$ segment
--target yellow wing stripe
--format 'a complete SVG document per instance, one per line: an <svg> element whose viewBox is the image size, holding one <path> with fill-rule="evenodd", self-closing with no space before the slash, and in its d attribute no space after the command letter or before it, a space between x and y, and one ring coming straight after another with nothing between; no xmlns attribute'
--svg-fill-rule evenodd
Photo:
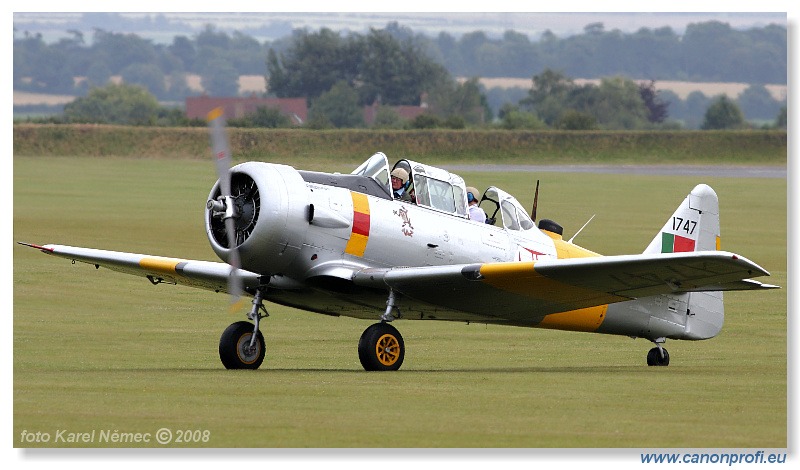
<svg viewBox="0 0 800 470"><path fill-rule="evenodd" d="M594 257L601 256L599 254L560 239L554 239L554 244L557 251L557 256L559 259L566 258L573 258Z"/></svg>
<svg viewBox="0 0 800 470"><path fill-rule="evenodd" d="M563 302L567 303L573 301L576 297L587 298L605 298L601 303L610 303L626 299L610 294L563 283L543 276L535 271L535 262L524 262L522 263L488 263L483 265L480 270L484 282L500 290L528 297L550 301L557 303Z"/></svg>
<svg viewBox="0 0 800 470"><path fill-rule="evenodd" d="M172 259L167 259L147 258L148 257L140 259L139 266L144 269L165 274L177 274L176 267L184 260Z"/></svg>
<svg viewBox="0 0 800 470"><path fill-rule="evenodd" d="M483 282L497 289L535 300L558 304L574 304L575 299L590 299L600 306L547 315L539 326L547 328L555 328L579 331L595 331L605 318L607 304L628 299L603 292L563 283L543 276L535 271L535 262L523 262L521 263L488 263L483 265L480 270Z"/></svg>
<svg viewBox="0 0 800 470"><path fill-rule="evenodd" d="M600 305L602 306L592 307L565 312L547 315L537 326L543 328L557 329L562 330L592 332L596 331L600 326L605 318L605 316L609 305Z"/></svg>

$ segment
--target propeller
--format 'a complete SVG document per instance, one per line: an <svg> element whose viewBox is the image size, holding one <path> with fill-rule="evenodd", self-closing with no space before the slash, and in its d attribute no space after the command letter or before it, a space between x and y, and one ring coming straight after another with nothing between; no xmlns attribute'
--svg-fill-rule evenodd
<svg viewBox="0 0 800 470"><path fill-rule="evenodd" d="M240 308L243 303L241 299L243 292L243 283L238 271L241 267L240 257L237 246L236 227L236 219L239 215L235 199L231 193L231 175L232 159L225 130L225 120L222 108L218 107L209 112L207 116L213 156L219 181L220 195L216 200L209 200L206 207L213 211L213 215L223 217L230 253L228 261L232 269L228 278L228 290L231 296L230 311L234 312Z"/></svg>
<svg viewBox="0 0 800 470"><path fill-rule="evenodd" d="M537 179L534 198L533 205L531 213L531 218L534 223L536 222L536 215L538 203L539 185L539 180Z"/></svg>

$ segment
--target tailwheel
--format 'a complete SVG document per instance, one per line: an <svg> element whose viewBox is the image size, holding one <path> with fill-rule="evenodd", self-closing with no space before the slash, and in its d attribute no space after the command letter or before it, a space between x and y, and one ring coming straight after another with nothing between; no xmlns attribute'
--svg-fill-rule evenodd
<svg viewBox="0 0 800 470"><path fill-rule="evenodd" d="M647 366L668 366L670 360L668 351L664 348L659 345L658 347L655 347L650 350L647 355Z"/></svg>
<svg viewBox="0 0 800 470"><path fill-rule="evenodd" d="M253 342L254 325L246 321L241 321L232 324L222 333L219 345L219 352L220 358L224 366L228 369L257 369L263 361L265 356L265 343L262 332L258 331Z"/></svg>
<svg viewBox="0 0 800 470"><path fill-rule="evenodd" d="M366 329L359 340L358 350L360 362L366 371L381 371L398 370L402 364L404 357L404 341L397 329L387 323L383 322L372 325Z"/></svg>

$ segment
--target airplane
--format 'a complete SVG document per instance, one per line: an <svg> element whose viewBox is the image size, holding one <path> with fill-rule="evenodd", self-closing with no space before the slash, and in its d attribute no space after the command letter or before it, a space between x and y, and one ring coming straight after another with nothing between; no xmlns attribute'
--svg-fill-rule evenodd
<svg viewBox="0 0 800 470"><path fill-rule="evenodd" d="M467 186L461 177L444 169L401 158L390 167L387 155L377 152L349 174L303 171L287 165L253 161L232 165L221 109L209 113L211 145L219 176L211 190L205 207L205 228L211 247L223 262L193 260L52 244L21 243L44 253L148 279L153 285L175 284L230 294L232 309L253 297L247 319L233 323L220 335L219 358L226 369L258 369L265 358L265 340L259 326L268 315L265 301L329 316L348 316L377 322L365 329L358 342L358 356L366 371L399 370L406 354L402 334L393 325L395 320L434 320L554 329L645 338L655 345L646 355L647 366L667 366L671 360L664 344L667 339L705 340L720 333L724 319L723 291L779 289L752 279L770 273L741 255L720 250L719 197L709 185L699 184L692 189L641 254L602 256L563 238L563 227L548 218L535 223L538 182L532 215L509 193L491 185L480 196L479 204L487 216L484 222L469 219ZM409 177L403 186L414 198L394 199L390 175L401 167Z"/></svg>

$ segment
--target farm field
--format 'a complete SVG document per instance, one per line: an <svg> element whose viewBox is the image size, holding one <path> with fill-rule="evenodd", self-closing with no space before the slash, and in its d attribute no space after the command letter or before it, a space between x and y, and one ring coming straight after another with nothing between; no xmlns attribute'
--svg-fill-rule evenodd
<svg viewBox="0 0 800 470"><path fill-rule="evenodd" d="M709 83L670 81L658 81L657 89L673 91L684 101L692 91L698 91L709 97L724 94L734 99L750 85L743 83ZM13 105L18 106L45 104L66 104L75 98L68 95L52 95L14 91L13 96ZM241 75L239 79L239 94L248 95L252 93L261 94L266 92L266 81L263 75ZM481 78L480 82L487 88L512 88L516 87L526 89L532 86L532 78ZM787 86L771 84L765 86L775 100L781 101L787 98ZM187 77L187 86L195 92L202 92L201 77L190 73ZM576 79L575 82L579 85L590 83L598 84L600 80ZM121 77L115 76L111 78L116 84L121 82Z"/></svg>
<svg viewBox="0 0 800 470"><path fill-rule="evenodd" d="M406 362L397 373L366 373L359 364L355 345L367 322L345 318L331 318L273 305L263 325L268 357L258 371L226 371L219 362L216 346L223 328L240 318L227 313L225 296L176 286L153 286L146 280L57 259L16 244L13 249L13 447L76 447L74 443L21 442L22 431L47 433L116 430L125 433L154 433L159 429L200 431L191 442L171 443L168 447L343 448L519 448L531 449L730 448L784 448L788 447L787 288L763 293L726 293L726 325L718 338L700 342L667 341L672 361L668 368L648 368L644 361L650 342L622 337L457 323L397 321L407 346ZM209 162L175 159L56 157L14 157L13 240L63 244L198 259L216 259L203 233L203 208L216 176ZM762 281L787 286L787 181L783 179L594 174L462 172L470 186L502 186L530 208L534 179L541 179L539 216L560 222L568 238L593 214L597 215L575 242L605 255L641 252L682 199L699 182L710 184L720 197L723 249L743 254L773 273ZM150 443L94 443L80 447L161 447Z"/></svg>

